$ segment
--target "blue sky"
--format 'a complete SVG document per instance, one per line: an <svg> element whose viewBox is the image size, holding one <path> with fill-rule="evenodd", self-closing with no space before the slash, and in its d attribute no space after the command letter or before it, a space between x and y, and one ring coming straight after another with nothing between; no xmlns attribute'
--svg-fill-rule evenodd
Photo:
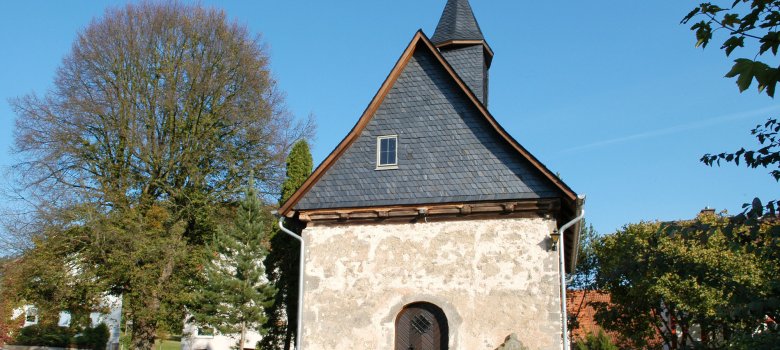
<svg viewBox="0 0 780 350"><path fill-rule="evenodd" d="M471 0L474 11L495 56L491 70L489 109L506 130L579 193L587 194L588 219L600 233L609 233L629 222L691 218L705 206L736 212L754 197L777 198L778 184L764 170L730 166L709 169L698 161L703 153L734 150L754 142L748 132L754 125L780 113L780 106L773 100L752 90L740 95L733 81L722 77L731 65L715 43L707 50L695 49L692 33L678 21L698 2L670 1L605 1L593 2L501 1ZM312 153L318 164L353 126L418 28L431 36L446 0L346 1L201 1L203 5L223 8L230 18L247 25L252 32L262 35L272 59L272 72L287 95L288 107L300 118L313 113L319 126ZM121 6L125 1L0 1L0 146L0 166L6 167L14 162L10 152L14 115L6 99L34 92L42 94L51 87L55 71L78 32L110 6Z"/></svg>

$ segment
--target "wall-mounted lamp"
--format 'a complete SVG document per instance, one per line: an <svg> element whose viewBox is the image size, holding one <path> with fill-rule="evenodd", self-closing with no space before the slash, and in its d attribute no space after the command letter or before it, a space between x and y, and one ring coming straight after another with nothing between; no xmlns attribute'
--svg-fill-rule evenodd
<svg viewBox="0 0 780 350"><path fill-rule="evenodd" d="M550 234L551 242L551 250L553 250L553 251L557 250L557 245L560 238L560 232L556 229Z"/></svg>

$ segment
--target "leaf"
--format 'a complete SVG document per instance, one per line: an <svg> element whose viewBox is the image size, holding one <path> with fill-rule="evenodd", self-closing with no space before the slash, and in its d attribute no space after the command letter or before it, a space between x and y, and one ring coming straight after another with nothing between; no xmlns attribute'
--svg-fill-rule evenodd
<svg viewBox="0 0 780 350"><path fill-rule="evenodd" d="M768 69L768 65L755 61L743 58L736 60L732 68L724 77L730 78L737 77L737 81L736 82L741 93L744 91L751 85L753 78L757 75L764 74L764 70Z"/></svg>
<svg viewBox="0 0 780 350"><path fill-rule="evenodd" d="M685 24L697 14L699 13L700 9L700 7L697 7L691 11L682 19L680 23L683 24Z"/></svg>
<svg viewBox="0 0 780 350"><path fill-rule="evenodd" d="M744 47L744 37L739 37L733 36L731 37L725 41L721 47L721 49L725 49L726 55L727 56L729 56L733 50L737 48L738 47Z"/></svg>
<svg viewBox="0 0 780 350"><path fill-rule="evenodd" d="M691 30L696 30L696 35L697 41L694 47L700 47L705 48L712 37L712 30L709 22L702 21L692 25Z"/></svg>
<svg viewBox="0 0 780 350"><path fill-rule="evenodd" d="M730 13L732 14L727 14L723 16L722 24L726 27L733 27L741 22L738 15L736 14Z"/></svg>
<svg viewBox="0 0 780 350"><path fill-rule="evenodd" d="M768 96L773 97L774 95L776 85L780 76L780 72L775 68L771 68L765 64L758 62L761 66L757 69L755 73L757 82L759 83L759 93L765 90Z"/></svg>
<svg viewBox="0 0 780 350"><path fill-rule="evenodd" d="M762 43L759 50L759 55L760 55L767 51L771 49L772 53L776 56L778 49L778 45L780 45L780 33L770 31L759 40Z"/></svg>
<svg viewBox="0 0 780 350"><path fill-rule="evenodd" d="M701 12L712 15L718 14L716 13L720 12L725 10L719 7L720 6L709 4L711 3L705 3L707 4L703 4L699 7L701 8Z"/></svg>

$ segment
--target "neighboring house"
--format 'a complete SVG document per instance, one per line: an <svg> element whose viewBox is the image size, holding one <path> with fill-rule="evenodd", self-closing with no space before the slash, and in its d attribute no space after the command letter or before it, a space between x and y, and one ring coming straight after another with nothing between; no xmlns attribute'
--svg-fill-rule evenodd
<svg viewBox="0 0 780 350"><path fill-rule="evenodd" d="M302 232L305 252L302 347L308 350L335 349L497 349L512 332L529 349L560 349L563 345L559 261L553 240L559 228L582 213L582 199L502 128L487 110L489 71L494 54L484 37L467 0L449 0L432 39L418 31L353 129L278 212L289 220L299 220L307 225ZM575 225L564 232L566 272L571 270L576 260L579 226ZM550 124L550 137L558 126ZM514 115L510 118L529 118L533 116Z"/></svg>
<svg viewBox="0 0 780 350"><path fill-rule="evenodd" d="M604 330L596 321L595 316L597 307L604 304L608 309L611 304L611 298L609 293L595 290L568 290L567 295L567 308L571 326L570 338L573 343L585 338L590 333L596 334L603 329L613 343L625 349L637 348L637 346L616 332ZM677 348L694 348L700 340L701 342L700 326L692 325L689 330L692 338L686 339L682 337L682 328L676 324L668 317L668 313L664 311L660 314L663 321L659 329L665 332L671 329L675 329L674 334L678 334L677 343ZM649 339L647 344L650 348L667 350L674 349L673 345L665 342L661 334L657 332L654 339Z"/></svg>
<svg viewBox="0 0 780 350"><path fill-rule="evenodd" d="M227 335L223 335L212 328L199 327L191 323L186 323L184 329L181 340L181 346L182 350L226 350L236 348L239 339L237 334ZM256 344L263 338L258 332L248 330L245 345L245 349L255 349Z"/></svg>
<svg viewBox="0 0 780 350"><path fill-rule="evenodd" d="M122 302L121 297L109 296L103 297L101 308L107 309L108 313L96 312L90 313L91 325L93 328L103 322L108 327L110 335L107 344L107 350L115 350L119 348L120 329L122 313ZM13 310L12 314L12 318L24 317L23 327L38 324L39 320L38 309L33 305L27 305ZM69 312L63 311L59 314L58 326L65 327L70 326L71 316Z"/></svg>
<svg viewBox="0 0 780 350"><path fill-rule="evenodd" d="M609 337L613 344L619 344L621 339L618 333L604 330L595 320L596 308L598 304L611 305L611 298L609 293L596 290L567 290L567 311L571 326L570 329L570 338L573 343L584 338L589 334L597 334L601 329Z"/></svg>

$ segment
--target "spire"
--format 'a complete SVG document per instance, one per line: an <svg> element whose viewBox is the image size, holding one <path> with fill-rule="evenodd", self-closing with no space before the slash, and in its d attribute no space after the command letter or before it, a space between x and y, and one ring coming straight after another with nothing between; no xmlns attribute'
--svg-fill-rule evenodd
<svg viewBox="0 0 780 350"><path fill-rule="evenodd" d="M485 40L468 0L448 0L431 41L436 45L455 40Z"/></svg>
<svg viewBox="0 0 780 350"><path fill-rule="evenodd" d="M489 69L492 62L493 53L485 40L468 0L448 0L434 34L431 40L448 62L483 104L487 106Z"/></svg>

